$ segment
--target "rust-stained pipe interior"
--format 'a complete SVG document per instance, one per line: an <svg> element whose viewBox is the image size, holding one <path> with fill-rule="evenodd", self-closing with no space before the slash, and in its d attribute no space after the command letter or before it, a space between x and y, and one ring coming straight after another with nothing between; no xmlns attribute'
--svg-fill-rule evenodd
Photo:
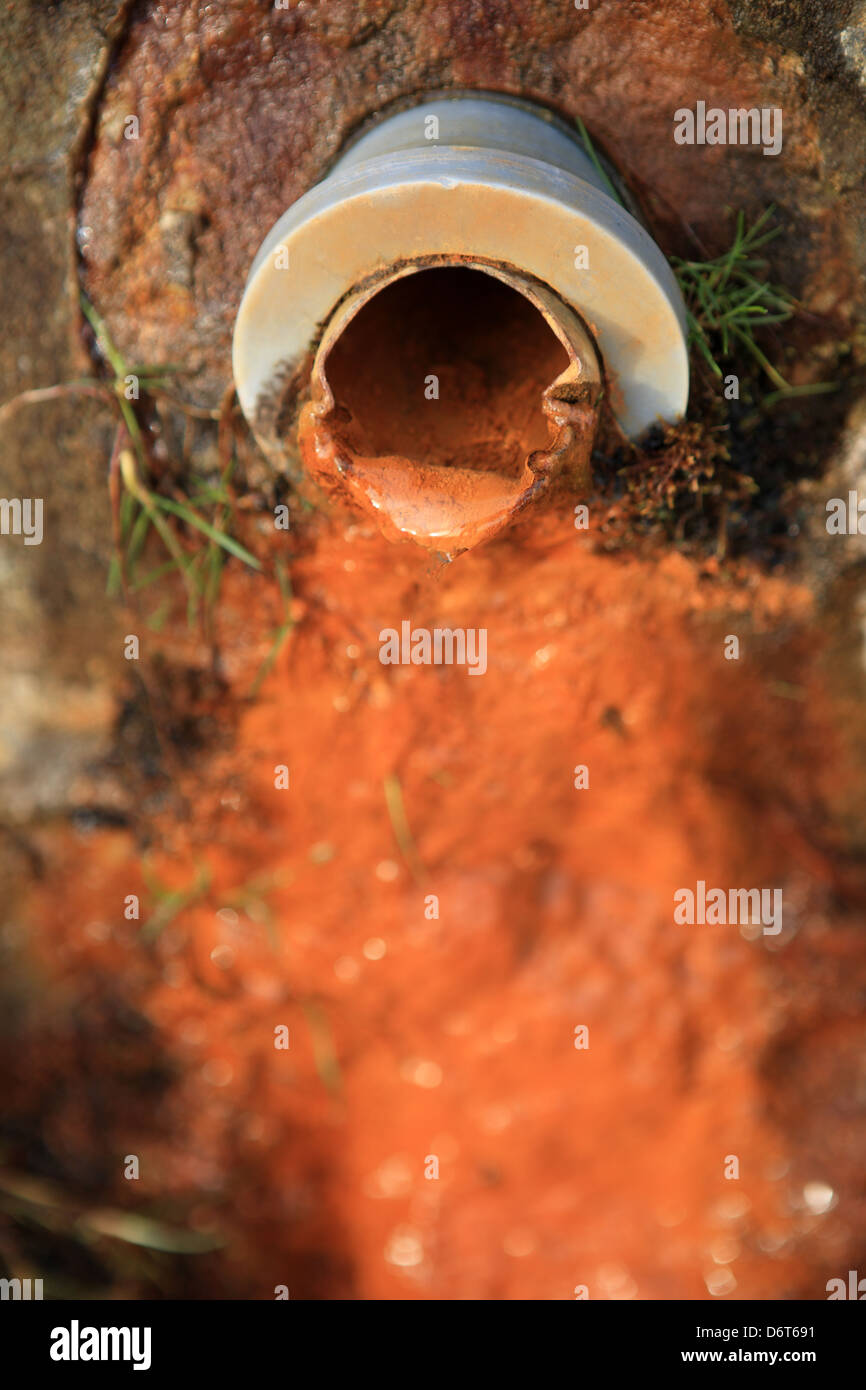
<svg viewBox="0 0 866 1390"><path fill-rule="evenodd" d="M328 357L327 375L337 406L347 409L352 419L341 426L341 435L354 454L368 458L411 459L425 464L495 472L516 481L529 452L550 447L549 426L542 409L542 392L569 366L566 350L536 308L518 291L482 271L459 267L438 267L421 271L388 284L359 311L334 345Z"/></svg>

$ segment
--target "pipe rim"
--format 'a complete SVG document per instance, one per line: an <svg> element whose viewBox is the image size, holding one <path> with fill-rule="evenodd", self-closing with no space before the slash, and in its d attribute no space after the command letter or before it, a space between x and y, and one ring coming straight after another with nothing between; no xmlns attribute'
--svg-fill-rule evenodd
<svg viewBox="0 0 866 1390"><path fill-rule="evenodd" d="M314 349L325 324L343 299L363 281L395 261L455 256L499 263L543 282L591 326L614 390L612 408L626 434L635 437L656 421L677 419L684 413L688 397L688 362L685 311L674 274L656 243L634 218L606 194L572 174L527 156L473 149L441 147L373 158L332 174L289 208L267 235L253 263L236 322L232 357L239 397L256 433L269 434L260 406L285 374ZM586 244L607 270L571 270L563 263L562 248ZM557 227L555 239L509 228L509 219L526 222L533 213L536 226ZM277 269L274 254L284 247L290 269ZM460 227L467 222L474 226L470 245ZM481 197L487 205L486 217L473 206Z"/></svg>

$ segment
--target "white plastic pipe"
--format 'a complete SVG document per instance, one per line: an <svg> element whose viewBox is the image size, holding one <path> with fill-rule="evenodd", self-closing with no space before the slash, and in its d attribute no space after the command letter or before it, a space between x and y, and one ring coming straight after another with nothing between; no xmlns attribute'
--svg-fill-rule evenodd
<svg viewBox="0 0 866 1390"><path fill-rule="evenodd" d="M233 349L234 376L242 407L266 452L281 453L280 414L287 395L302 395L308 383L313 354L332 315L347 295L432 264L486 264L543 284L581 317L600 351L611 405L625 433L635 438L656 420L673 421L682 416L689 398L685 311L677 283L663 254L641 224L611 196L575 135L547 113L510 98L480 94L440 94L382 119L350 145L327 177L287 210L267 235L253 263L236 320Z"/></svg>

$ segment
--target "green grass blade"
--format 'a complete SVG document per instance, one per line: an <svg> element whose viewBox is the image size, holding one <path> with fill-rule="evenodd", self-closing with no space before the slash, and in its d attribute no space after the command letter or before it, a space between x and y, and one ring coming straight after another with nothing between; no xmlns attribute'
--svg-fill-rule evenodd
<svg viewBox="0 0 866 1390"><path fill-rule="evenodd" d="M181 518L189 525L199 530L216 544L220 546L252 568L259 571L263 568L261 563L236 540L213 526L189 508L155 494L153 500L157 506Z"/></svg>

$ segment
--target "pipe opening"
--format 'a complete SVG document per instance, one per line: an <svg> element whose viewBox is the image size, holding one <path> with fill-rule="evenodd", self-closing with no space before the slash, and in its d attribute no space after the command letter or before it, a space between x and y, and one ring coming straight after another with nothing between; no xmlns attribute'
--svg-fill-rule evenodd
<svg viewBox="0 0 866 1390"><path fill-rule="evenodd" d="M481 270L451 266L426 269L389 283L360 309L330 350L325 371L340 416L340 438L354 456L402 465L407 459L428 466L491 472L516 481L530 453L550 447L549 423L542 409L542 393L569 365L568 353L537 308L522 293Z"/></svg>

